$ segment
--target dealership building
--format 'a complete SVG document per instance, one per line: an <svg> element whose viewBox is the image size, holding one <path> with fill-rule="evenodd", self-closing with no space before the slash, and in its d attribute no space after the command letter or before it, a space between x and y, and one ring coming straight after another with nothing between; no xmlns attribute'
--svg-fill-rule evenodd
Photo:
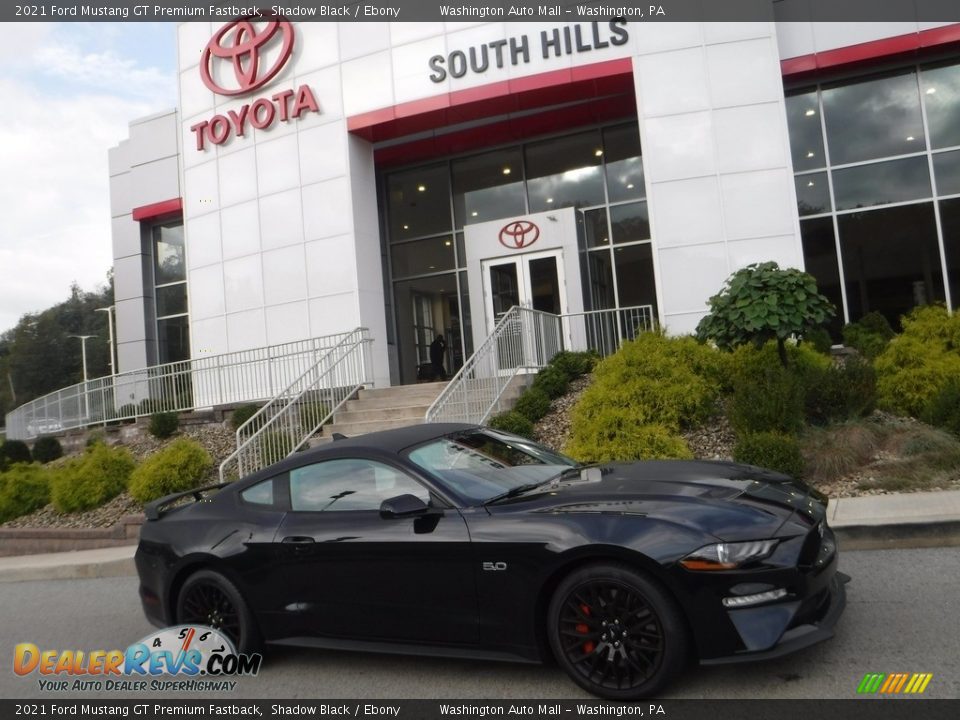
<svg viewBox="0 0 960 720"><path fill-rule="evenodd" d="M672 333L691 333L729 273L750 263L771 260L812 273L839 311L832 330L876 310L893 321L919 303L960 303L960 24L761 22L739 23L650 23L605 19L597 22L348 23L181 23L177 30L179 108L130 123L129 138L110 151L118 372L369 328L374 383L381 386L413 383L437 334L446 338L444 366L453 371L480 345L506 310L516 303L559 315L627 307L642 326L661 325Z"/></svg>

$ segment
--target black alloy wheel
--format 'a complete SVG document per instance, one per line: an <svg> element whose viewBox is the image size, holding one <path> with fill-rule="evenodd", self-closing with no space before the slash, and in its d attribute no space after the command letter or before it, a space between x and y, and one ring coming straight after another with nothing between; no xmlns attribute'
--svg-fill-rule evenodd
<svg viewBox="0 0 960 720"><path fill-rule="evenodd" d="M259 635L252 614L236 587L228 579L213 571L205 570L191 575L180 590L177 603L177 621L181 624L194 624L208 626L221 632L232 641L238 652L253 652L259 645Z"/></svg>
<svg viewBox="0 0 960 720"><path fill-rule="evenodd" d="M636 699L654 694L675 676L683 666L686 649L686 627L674 602L660 585L646 576L622 565L594 565L577 570L565 579L556 590L548 611L549 637L556 659L576 683L593 694L612 699Z"/></svg>

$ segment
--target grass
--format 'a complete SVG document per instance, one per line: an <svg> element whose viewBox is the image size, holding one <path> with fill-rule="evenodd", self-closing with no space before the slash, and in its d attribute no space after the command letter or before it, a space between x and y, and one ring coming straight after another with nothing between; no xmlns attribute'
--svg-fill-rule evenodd
<svg viewBox="0 0 960 720"><path fill-rule="evenodd" d="M866 490L882 490L888 492L926 490L945 487L960 478L960 440L941 430L918 424L917 426L888 436L883 447L884 452L892 456L889 461L870 468L870 478L858 482L858 488Z"/></svg>
<svg viewBox="0 0 960 720"><path fill-rule="evenodd" d="M823 428L811 427L802 437L801 448L805 463L805 477L816 484L833 482L872 462L875 457L884 437L885 432L884 428L870 421L854 421L832 425Z"/></svg>

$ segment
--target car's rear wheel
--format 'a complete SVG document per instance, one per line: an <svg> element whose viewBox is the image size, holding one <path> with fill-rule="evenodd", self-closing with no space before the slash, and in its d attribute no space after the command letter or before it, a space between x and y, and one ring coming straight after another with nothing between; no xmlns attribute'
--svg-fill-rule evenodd
<svg viewBox="0 0 960 720"><path fill-rule="evenodd" d="M687 634L685 623L674 601L655 580L626 566L610 564L581 567L565 578L556 589L548 609L548 635L553 652L558 662L576 683L593 694L606 698L627 700L653 696L681 671L686 656Z"/></svg>
<svg viewBox="0 0 960 720"><path fill-rule="evenodd" d="M260 636L253 615L236 586L228 579L219 573L211 570L202 570L191 575L182 586L178 595L177 606L177 621L182 624L197 624L212 627L227 636L233 643L238 652L255 652L260 646Z"/></svg>

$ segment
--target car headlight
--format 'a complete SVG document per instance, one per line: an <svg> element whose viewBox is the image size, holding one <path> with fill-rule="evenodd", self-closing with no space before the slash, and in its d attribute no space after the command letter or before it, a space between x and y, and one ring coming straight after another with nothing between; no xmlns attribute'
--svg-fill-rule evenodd
<svg viewBox="0 0 960 720"><path fill-rule="evenodd" d="M769 557L779 540L760 540L734 543L719 543L705 546L691 553L679 561L681 565L690 570L724 570L735 569L749 563Z"/></svg>

